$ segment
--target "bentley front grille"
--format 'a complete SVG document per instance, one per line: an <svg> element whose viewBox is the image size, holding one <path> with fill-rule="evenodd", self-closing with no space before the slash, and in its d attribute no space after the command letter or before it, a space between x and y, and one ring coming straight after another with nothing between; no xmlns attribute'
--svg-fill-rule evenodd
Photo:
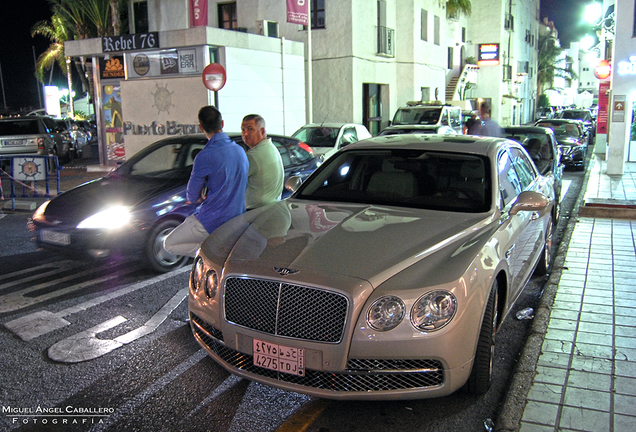
<svg viewBox="0 0 636 432"><path fill-rule="evenodd" d="M192 329L198 340L219 357L222 362L251 374L308 387L328 390L336 392L361 392L384 391L428 388L442 385L444 381L443 367L439 361L426 359L406 360L383 360L353 359L348 362L346 371L337 373L305 369L305 376L297 376L258 367L253 364L253 356L239 352L226 346L223 342L211 335L219 331L206 324L195 315L191 314Z"/></svg>
<svg viewBox="0 0 636 432"><path fill-rule="evenodd" d="M348 309L348 298L342 294L326 290L265 280L244 278L228 278L225 283L225 316L228 321L241 326L266 333L281 336L319 342L337 343L342 340Z"/></svg>

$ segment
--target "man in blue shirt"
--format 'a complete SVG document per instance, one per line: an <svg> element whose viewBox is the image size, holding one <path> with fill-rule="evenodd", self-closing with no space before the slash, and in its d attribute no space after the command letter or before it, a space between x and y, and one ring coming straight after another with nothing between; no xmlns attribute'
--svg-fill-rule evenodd
<svg viewBox="0 0 636 432"><path fill-rule="evenodd" d="M198 212L188 217L168 235L164 241L164 247L168 252L177 255L194 257L204 239L218 227L232 218L246 211L245 202L249 164L244 149L235 143L222 131L223 125L221 114L214 106L204 106L199 112L198 116L201 129L205 134L209 141L193 162L193 167L187 187L187 200L193 203L202 202Z"/></svg>

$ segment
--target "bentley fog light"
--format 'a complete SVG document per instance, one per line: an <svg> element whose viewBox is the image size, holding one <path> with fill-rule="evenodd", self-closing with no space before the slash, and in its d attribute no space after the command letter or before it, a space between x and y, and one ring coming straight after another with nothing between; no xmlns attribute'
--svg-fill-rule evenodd
<svg viewBox="0 0 636 432"><path fill-rule="evenodd" d="M455 314L457 309L457 303L456 299L452 293L444 291L434 291L426 294L416 301L411 312L411 323L418 330L427 332L439 330L451 321Z"/></svg>
<svg viewBox="0 0 636 432"><path fill-rule="evenodd" d="M206 277L204 291L209 299L213 299L216 295L218 287L218 276L215 270L212 269L207 272Z"/></svg>
<svg viewBox="0 0 636 432"><path fill-rule="evenodd" d="M395 296L386 296L378 299L372 304L367 313L367 323L374 329L380 331L388 331L396 327L403 320L405 313L405 306L401 299Z"/></svg>
<svg viewBox="0 0 636 432"><path fill-rule="evenodd" d="M130 208L126 206L115 206L97 213L85 219L77 225L77 229L116 229L121 228L129 222L131 217L130 212Z"/></svg>

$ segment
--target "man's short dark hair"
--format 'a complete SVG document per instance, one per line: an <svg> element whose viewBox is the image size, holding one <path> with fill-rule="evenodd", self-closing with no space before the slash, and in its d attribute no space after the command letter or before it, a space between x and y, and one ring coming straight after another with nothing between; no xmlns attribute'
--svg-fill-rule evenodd
<svg viewBox="0 0 636 432"><path fill-rule="evenodd" d="M249 114L244 117L242 121L244 122L252 120L254 120L256 125L259 127L265 128L266 126L265 121L263 117L257 114Z"/></svg>
<svg viewBox="0 0 636 432"><path fill-rule="evenodd" d="M215 133L222 130L222 117L220 111L213 106L205 106L200 109L198 114L198 118L201 126L204 131L208 133Z"/></svg>

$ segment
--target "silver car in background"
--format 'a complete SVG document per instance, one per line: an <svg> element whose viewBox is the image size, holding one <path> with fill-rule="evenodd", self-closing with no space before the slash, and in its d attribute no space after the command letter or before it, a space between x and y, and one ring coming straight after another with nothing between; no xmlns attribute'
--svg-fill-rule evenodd
<svg viewBox="0 0 636 432"><path fill-rule="evenodd" d="M189 303L190 324L196 340L214 360L234 374L278 388L330 399L406 399L445 396L463 387L473 394L485 393L490 387L496 334L532 274L547 274L551 260L554 188L538 171L522 145L505 139L431 135L393 135L374 138L350 145L333 155L303 183L289 179L286 186L299 187L291 197L273 205L247 212L223 225L204 242L194 262L190 280Z"/></svg>

